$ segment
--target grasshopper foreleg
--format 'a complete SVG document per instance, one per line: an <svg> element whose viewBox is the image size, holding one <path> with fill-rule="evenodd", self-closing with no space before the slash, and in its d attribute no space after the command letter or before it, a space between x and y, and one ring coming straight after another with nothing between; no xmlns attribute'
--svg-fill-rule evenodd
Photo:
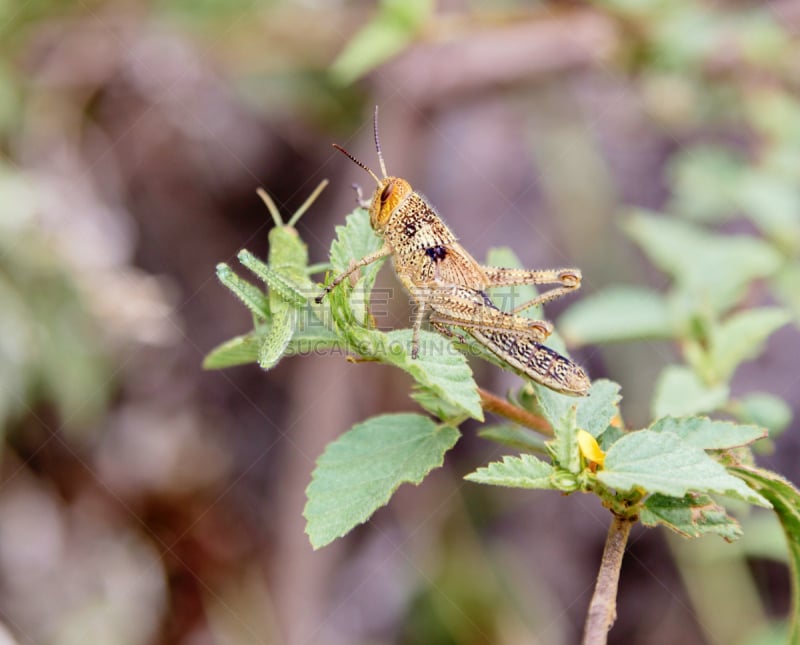
<svg viewBox="0 0 800 645"><path fill-rule="evenodd" d="M330 283L325 287L323 293L315 298L316 303L320 304L325 296L354 272L359 269L391 254L393 249L387 244L384 244L381 248L357 261L344 272L339 275Z"/></svg>

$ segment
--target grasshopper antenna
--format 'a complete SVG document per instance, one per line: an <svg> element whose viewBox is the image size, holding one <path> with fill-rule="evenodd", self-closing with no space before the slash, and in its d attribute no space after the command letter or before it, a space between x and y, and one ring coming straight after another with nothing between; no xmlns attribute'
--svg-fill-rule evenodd
<svg viewBox="0 0 800 645"><path fill-rule="evenodd" d="M378 113L379 109L376 103L374 110L374 118L373 122L374 134L374 138L377 152L381 170L384 178L387 178L387 172L380 144L378 122Z"/></svg>
<svg viewBox="0 0 800 645"><path fill-rule="evenodd" d="M337 144L332 144L334 148L349 158L353 162L360 167L370 174L370 175L376 182L380 187L381 181L373 171L362 162L357 159L353 155L343 148Z"/></svg>

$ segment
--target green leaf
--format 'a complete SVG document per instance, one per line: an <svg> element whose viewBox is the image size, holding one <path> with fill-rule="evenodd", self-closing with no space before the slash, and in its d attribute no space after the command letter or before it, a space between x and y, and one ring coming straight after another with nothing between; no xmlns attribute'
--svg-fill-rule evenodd
<svg viewBox="0 0 800 645"><path fill-rule="evenodd" d="M205 356L203 363L203 369L210 370L221 369L256 362L259 355L259 349L262 344L262 337L251 333L232 338L213 349Z"/></svg>
<svg viewBox="0 0 800 645"><path fill-rule="evenodd" d="M539 489L556 489L552 479L555 472L553 466L531 455L524 454L518 457L504 456L502 462L493 462L465 476L465 479L476 483L516 488Z"/></svg>
<svg viewBox="0 0 800 645"><path fill-rule="evenodd" d="M558 423L553 424L554 439L547 443L553 458L555 465L574 474L578 474L581 470L579 446L577 440L576 407L572 406Z"/></svg>
<svg viewBox="0 0 800 645"><path fill-rule="evenodd" d="M729 474L722 465L707 455L704 450L683 443L679 437L671 433L642 430L627 434L614 443L606 454L604 469L597 473L597 477L603 484L620 492L627 492L638 489L680 498L691 492L716 493L744 500L750 503L770 507L769 503L761 496L753 491L739 479Z"/></svg>
<svg viewBox="0 0 800 645"><path fill-rule="evenodd" d="M369 213L364 209L358 208L346 217L345 224L336 227L337 238L331 243L330 254L331 265L335 275L339 275L349 269L352 262L356 262L381 248L383 241L374 231L370 224ZM368 295L371 290L376 274L386 259L382 259L359 269L365 294Z"/></svg>
<svg viewBox="0 0 800 645"><path fill-rule="evenodd" d="M621 398L618 384L605 378L594 381L587 396L578 398L563 395L537 384L533 384L537 397L537 403L541 412L553 427L562 420L572 406L576 406L577 412L577 426L585 430L596 437L604 431L612 419L619 412L618 405Z"/></svg>
<svg viewBox="0 0 800 645"><path fill-rule="evenodd" d="M752 423L767 428L772 439L784 431L791 421L792 417L792 411L785 401L773 395L766 393L752 393L732 402L732 411L740 421Z"/></svg>
<svg viewBox="0 0 800 645"><path fill-rule="evenodd" d="M409 328L385 333L385 344L377 356L381 361L399 367L411 375L419 386L435 397L443 401L448 405L440 407L451 415L454 408L467 415L480 421L484 418L477 387L471 370L463 354L456 350L449 340L438 334L422 330L420 334L420 350L417 360L410 357L410 348L412 332ZM440 413L430 398L416 396L417 400L426 403L426 408L435 413Z"/></svg>
<svg viewBox="0 0 800 645"><path fill-rule="evenodd" d="M709 386L703 383L691 369L683 366L670 365L663 370L656 385L656 390L652 408L652 417L657 418L668 416L690 416L695 414L712 412L720 407L727 401L729 394L729 389L727 385Z"/></svg>
<svg viewBox="0 0 800 645"><path fill-rule="evenodd" d="M378 14L363 29L354 36L333 63L330 73L339 84L347 84L351 83L400 52L413 40L432 11L433 3L429 0L382 0Z"/></svg>
<svg viewBox="0 0 800 645"><path fill-rule="evenodd" d="M258 356L258 362L260 367L265 370L271 369L284 355L295 331L297 316L297 310L289 303L274 297L271 301L272 311L272 324L268 334L263 337Z"/></svg>
<svg viewBox="0 0 800 645"><path fill-rule="evenodd" d="M685 537L699 537L704 534L717 534L729 541L737 539L742 535L741 527L736 520L727 515L724 508L714 503L712 499L705 495L687 495L682 498L671 497L659 494L652 494L645 500L639 516L642 523L647 526L663 525Z"/></svg>
<svg viewBox="0 0 800 645"><path fill-rule="evenodd" d="M670 209L701 221L718 221L732 217L736 213L738 185L745 167L742 158L722 148L702 145L684 149L673 156L669 163L669 173L673 190L673 198Z"/></svg>
<svg viewBox="0 0 800 645"><path fill-rule="evenodd" d="M800 327L800 291L797 287L800 282L800 262L788 262L774 278L770 284L777 298L787 306L791 311L794 318L794 324Z"/></svg>
<svg viewBox="0 0 800 645"><path fill-rule="evenodd" d="M579 346L588 344L646 339L672 338L675 334L667 302L664 296L650 289L630 286L615 286L596 292L574 304L559 318L558 327L562 335L569 344Z"/></svg>
<svg viewBox="0 0 800 645"><path fill-rule="evenodd" d="M234 293L235 296L258 318L264 320L269 319L269 307L266 294L250 283L244 280L234 273L226 263L219 263L216 268L217 276L221 283Z"/></svg>
<svg viewBox="0 0 800 645"><path fill-rule="evenodd" d="M790 321L790 315L778 306L744 310L732 315L714 330L711 335L709 356L719 381L728 381L741 362L755 357L762 353L765 341L773 332Z"/></svg>
<svg viewBox="0 0 800 645"><path fill-rule="evenodd" d="M709 419L708 417L688 417L682 418L666 417L658 420L648 428L654 432L667 432L679 436L684 443L705 450L718 450L747 445L767 436L766 431L762 428L750 425L740 425L729 422Z"/></svg>
<svg viewBox="0 0 800 645"><path fill-rule="evenodd" d="M772 238L786 249L796 249L800 240L800 193L794 176L783 176L766 169L751 168L742 176L740 181L735 185L738 190L741 209L750 220L766 235Z"/></svg>
<svg viewBox="0 0 800 645"><path fill-rule="evenodd" d="M484 427L479 430L478 435L482 438L520 450L534 452L545 452L545 439L540 435L532 430L518 426L506 424L499 424Z"/></svg>
<svg viewBox="0 0 800 645"><path fill-rule="evenodd" d="M308 298L308 294L277 271L263 262L257 259L253 254L246 250L241 250L238 255L238 258L242 264L268 285L270 289L270 293L274 292L282 299L296 308L301 308L306 305Z"/></svg>
<svg viewBox="0 0 800 645"><path fill-rule="evenodd" d="M767 277L776 272L783 262L780 254L770 245L751 236L713 234L702 228L677 219L640 211L625 224L625 229L629 236L636 241L654 264L665 272L674 277L680 287L686 290L697 302L699 306L710 306L716 311L725 311L741 299L748 284L756 279Z"/></svg>
<svg viewBox="0 0 800 645"><path fill-rule="evenodd" d="M792 608L789 620L790 625L787 643L800 643L800 492L792 483L775 473L763 469L744 467L735 467L730 470L741 478L762 495L771 502L785 532L789 553L792 587Z"/></svg>
<svg viewBox="0 0 800 645"><path fill-rule="evenodd" d="M356 526L366 521L377 509L386 504L396 489L403 483L419 484L431 470L442 465L445 453L455 444L459 437L458 429L448 425L438 426L430 418L414 414L389 414L372 418L355 426L327 446L324 452L319 458L310 483L306 491L307 501L303 514L307 521L306 531L314 548L319 548L344 535Z"/></svg>

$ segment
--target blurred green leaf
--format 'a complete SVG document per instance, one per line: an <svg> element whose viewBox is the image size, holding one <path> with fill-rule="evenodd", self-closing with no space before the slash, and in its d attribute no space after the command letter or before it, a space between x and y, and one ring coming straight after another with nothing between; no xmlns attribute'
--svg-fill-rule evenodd
<svg viewBox="0 0 800 645"><path fill-rule="evenodd" d="M774 438L786 429L792 418L792 408L780 398L768 393L751 393L731 403L732 411L740 421L753 423L766 428L769 432L770 437Z"/></svg>
<svg viewBox="0 0 800 645"><path fill-rule="evenodd" d="M558 327L562 335L570 345L582 345L609 342L672 337L674 332L667 303L663 295L646 288L630 286L615 286L598 291L574 304L559 318Z"/></svg>
<svg viewBox="0 0 800 645"><path fill-rule="evenodd" d="M685 444L676 434L654 432L650 430L642 430L627 434L614 443L607 451L604 468L597 473L597 477L603 484L620 492L627 492L638 489L680 498L691 492L717 493L746 501L750 503L770 507L769 502L752 490L740 479L729 474L721 464L711 458L701 449Z"/></svg>
<svg viewBox="0 0 800 645"><path fill-rule="evenodd" d="M791 252L800 249L800 187L796 178L788 176L784 177L774 172L753 168L743 173L734 185L741 210L761 231L781 247Z"/></svg>
<svg viewBox="0 0 800 645"><path fill-rule="evenodd" d="M792 483L775 473L762 469L746 467L738 467L730 469L771 502L785 532L790 558L792 597L788 643L800 643L800 492Z"/></svg>
<svg viewBox="0 0 800 645"><path fill-rule="evenodd" d="M743 95L743 106L749 122L761 135L776 142L791 142L795 144L800 143L800 105L791 94L775 87L764 85L757 89L753 88Z"/></svg>
<svg viewBox="0 0 800 645"><path fill-rule="evenodd" d="M692 370L684 366L670 365L663 370L658 380L652 406L652 417L657 418L669 416L681 417L710 412L717 409L727 401L729 394L729 389L727 385L722 384L711 386L704 384Z"/></svg>
<svg viewBox="0 0 800 645"><path fill-rule="evenodd" d="M539 489L552 489L556 488L552 478L555 472L553 466L531 455L523 454L518 457L504 456L501 462L493 462L465 476L466 480L482 484L492 485L516 488Z"/></svg>
<svg viewBox="0 0 800 645"><path fill-rule="evenodd" d="M749 425L741 425L730 422L715 420L704 417L686 417L682 418L667 417L656 420L649 428L652 432L668 432L678 436L687 445L707 450L718 450L747 445L755 441L767 437L767 432L761 427Z"/></svg>
<svg viewBox="0 0 800 645"><path fill-rule="evenodd" d="M654 47L651 64L655 68L677 69L686 72L699 71L704 62L714 51L723 34L720 17L708 8L695 3L670 3L669 7L659 12L649 26L652 30L651 40Z"/></svg>
<svg viewBox="0 0 800 645"><path fill-rule="evenodd" d="M482 438L523 451L538 452L545 452L545 439L539 434L530 429L514 425L506 424L485 426L478 431L478 435Z"/></svg>
<svg viewBox="0 0 800 645"><path fill-rule="evenodd" d="M641 211L629 219L624 228L630 237L636 241L655 265L676 279L676 283L698 300L698 306L710 306L716 311L724 311L738 302L747 287L753 280L770 276L777 271L783 261L780 254L767 243L749 236L712 234L702 228L680 220Z"/></svg>
<svg viewBox="0 0 800 645"><path fill-rule="evenodd" d="M670 210L701 221L716 221L729 218L736 213L740 179L745 170L744 161L733 153L720 147L704 146L697 146L684 149L676 153L670 160L669 172L673 193Z"/></svg>
<svg viewBox="0 0 800 645"><path fill-rule="evenodd" d="M742 534L741 527L736 520L727 515L724 508L714 503L712 499L705 495L687 495L682 498L671 497L660 494L652 494L645 500L639 518L645 526L663 525L685 537L699 537L704 534L717 534L729 541L738 539Z"/></svg>
<svg viewBox="0 0 800 645"><path fill-rule="evenodd" d="M354 36L332 64L331 74L335 81L343 85L351 83L405 49L416 37L433 10L433 2L429 0L381 0L377 15Z"/></svg>
<svg viewBox="0 0 800 645"><path fill-rule="evenodd" d="M794 261L786 264L775 276L771 284L776 296L790 309L794 318L795 325L800 327L800 290L797 285L800 285L800 262Z"/></svg>
<svg viewBox="0 0 800 645"><path fill-rule="evenodd" d="M0 304L2 304L2 315L0 315L0 430L4 429L7 421L25 408L28 389L40 357L39 345L36 331L37 327L34 312L29 309L20 293L16 291L13 285L6 281L4 276L0 272Z"/></svg>
<svg viewBox="0 0 800 645"><path fill-rule="evenodd" d="M372 418L353 427L328 445L319 459L306 492L307 502L303 514L307 521L306 531L314 548L319 548L344 535L358 525L364 522L379 508L387 503L394 492L402 483L419 484L431 470L442 465L445 453L454 446L459 437L459 431L452 426L435 424L430 418L414 414L389 414Z"/></svg>
<svg viewBox="0 0 800 645"><path fill-rule="evenodd" d="M728 381L741 362L755 357L762 353L766 339L776 330L789 322L790 316L785 310L775 307L749 309L734 314L712 330L710 341L709 356L717 381Z"/></svg>

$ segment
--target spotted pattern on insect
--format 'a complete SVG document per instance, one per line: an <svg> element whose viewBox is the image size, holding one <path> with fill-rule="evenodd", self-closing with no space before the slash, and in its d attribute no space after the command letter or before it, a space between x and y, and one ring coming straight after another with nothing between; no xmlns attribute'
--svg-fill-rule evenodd
<svg viewBox="0 0 800 645"><path fill-rule="evenodd" d="M396 274L416 306L410 356L416 359L419 349L419 331L427 313L433 327L447 336L456 336L451 327L463 328L488 350L528 377L554 390L573 395L586 395L592 385L585 372L569 359L542 345L553 329L551 323L515 315L519 312L550 301L580 287L581 273L577 269L531 270L482 266L458 243L457 239L430 205L403 178L388 176L379 144L376 107L374 130L376 147L383 177L379 177L368 167L338 145L334 146L368 173L377 183L369 208L371 227L385 241L381 248L351 264L350 268L329 282L317 302L357 269L391 255ZM486 292L492 287L522 285L525 284L558 284L507 313L496 307Z"/></svg>

